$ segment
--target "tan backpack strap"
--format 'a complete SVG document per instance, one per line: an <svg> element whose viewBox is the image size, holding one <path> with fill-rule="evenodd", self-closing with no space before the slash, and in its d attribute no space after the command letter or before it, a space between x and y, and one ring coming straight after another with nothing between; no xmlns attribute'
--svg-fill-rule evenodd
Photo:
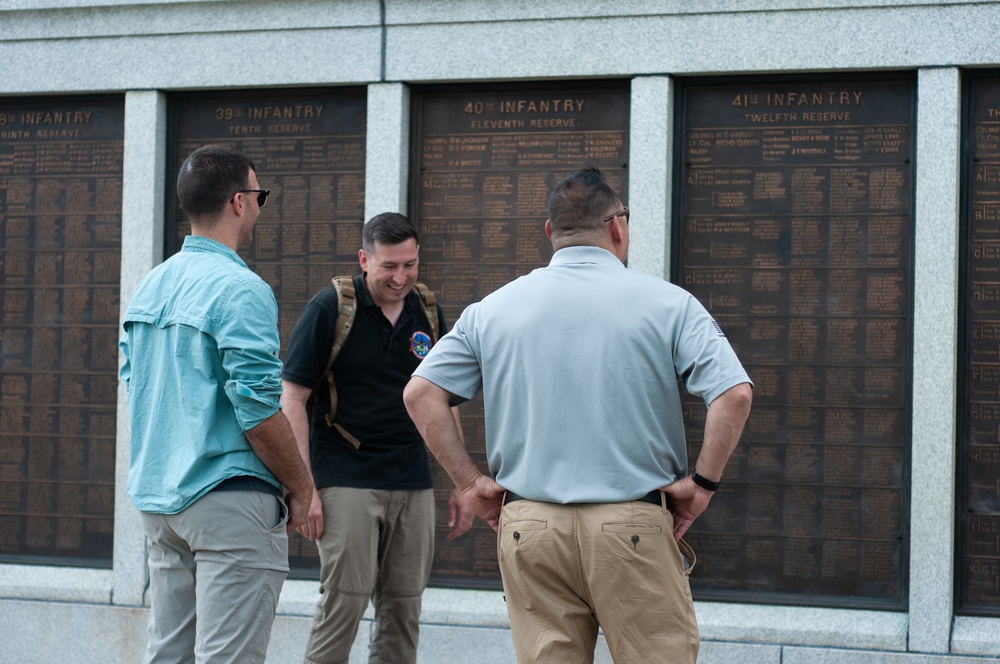
<svg viewBox="0 0 1000 664"><path fill-rule="evenodd" d="M356 449L360 448L361 442L351 434L341 425L333 421L337 409L338 399L337 391L332 370L326 373L327 380L329 384L330 402L331 408L330 412L326 415L325 421L328 428L334 428Z"/></svg>
<svg viewBox="0 0 1000 664"><path fill-rule="evenodd" d="M361 444L359 440L348 432L339 424L334 421L337 412L338 400L337 390L333 374L332 367L349 334L353 324L357 308L356 292L353 283L353 277L333 277L331 282L338 299L338 313L331 350L323 376L329 384L330 404L330 409L325 419L328 428L334 428L349 442L357 449Z"/></svg>
<svg viewBox="0 0 1000 664"><path fill-rule="evenodd" d="M352 277L334 277L331 281L338 299L338 316L335 328L334 338L325 371L330 371L335 360L346 340L353 324L357 306L356 294Z"/></svg>
<svg viewBox="0 0 1000 664"><path fill-rule="evenodd" d="M359 440L348 432L338 423L334 423L333 426L348 442L350 442L355 449L359 449L361 444Z"/></svg>
<svg viewBox="0 0 1000 664"><path fill-rule="evenodd" d="M424 283L416 282L413 287L420 299L420 304L422 312L430 328L430 333L432 344L436 343L440 336L439 322L437 313L436 300L435 294Z"/></svg>

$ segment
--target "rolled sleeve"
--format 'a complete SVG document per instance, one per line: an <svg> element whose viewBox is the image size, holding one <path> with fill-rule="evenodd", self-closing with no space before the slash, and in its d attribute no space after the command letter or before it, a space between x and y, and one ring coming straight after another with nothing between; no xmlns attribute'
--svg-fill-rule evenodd
<svg viewBox="0 0 1000 664"><path fill-rule="evenodd" d="M280 378L282 364L278 356L280 345L277 323L277 304L272 291L265 283L250 281L236 289L226 304L216 339L226 375L225 392L233 406L237 422L244 431L256 426L279 410L282 391Z"/></svg>

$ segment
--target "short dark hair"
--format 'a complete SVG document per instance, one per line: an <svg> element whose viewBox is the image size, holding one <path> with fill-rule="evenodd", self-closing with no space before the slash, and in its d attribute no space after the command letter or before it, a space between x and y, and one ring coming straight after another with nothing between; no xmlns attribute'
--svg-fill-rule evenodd
<svg viewBox="0 0 1000 664"><path fill-rule="evenodd" d="M588 166L571 173L555 186L548 199L550 226L553 235L564 237L590 233L601 229L609 209L618 205L621 199L606 181L602 172L595 166Z"/></svg>
<svg viewBox="0 0 1000 664"><path fill-rule="evenodd" d="M221 212L226 202L237 192L247 186L250 170L256 170L253 162L241 152L235 149L219 145L205 145L189 155L182 165L178 175L176 189L181 206L190 218L211 217Z"/></svg>
<svg viewBox="0 0 1000 664"><path fill-rule="evenodd" d="M371 218L364 226L362 232L362 249L367 253L373 253L376 244L385 245L393 245L402 243L412 238L419 243L417 231L407 217L401 214L389 212L379 214Z"/></svg>

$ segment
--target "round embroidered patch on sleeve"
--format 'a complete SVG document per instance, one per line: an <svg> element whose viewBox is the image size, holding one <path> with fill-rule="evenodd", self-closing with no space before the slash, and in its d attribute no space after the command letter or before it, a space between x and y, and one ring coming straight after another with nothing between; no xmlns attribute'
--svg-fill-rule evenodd
<svg viewBox="0 0 1000 664"><path fill-rule="evenodd" d="M410 342L410 350L415 356L422 359L428 354L431 348L431 338L426 332L420 331L415 331L411 337Z"/></svg>

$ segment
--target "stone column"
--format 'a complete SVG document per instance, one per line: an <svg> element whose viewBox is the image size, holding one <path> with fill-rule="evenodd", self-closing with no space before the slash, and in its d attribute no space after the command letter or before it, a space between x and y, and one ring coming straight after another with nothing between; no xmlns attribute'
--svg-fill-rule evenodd
<svg viewBox="0 0 1000 664"><path fill-rule="evenodd" d="M948 653L953 613L953 597L955 566L954 522L957 369L958 273L958 246L960 215L961 76L958 68L921 69L918 74L916 204L915 225L913 341L913 411L911 457L911 471L909 593L909 647L910 651Z"/></svg>
<svg viewBox="0 0 1000 664"><path fill-rule="evenodd" d="M631 89L628 182L629 186L626 199L631 212L629 266L647 273L668 278L670 266L673 171L674 82L671 77L654 76L633 78Z"/></svg>
<svg viewBox="0 0 1000 664"><path fill-rule="evenodd" d="M365 194L365 221L382 212L397 212L407 215L409 161L410 91L406 85L399 83L376 83L368 86Z"/></svg>
<svg viewBox="0 0 1000 664"><path fill-rule="evenodd" d="M166 100L164 94L154 91L136 91L125 94L124 166L122 200L120 319L127 307L132 293L142 277L163 260L166 142ZM130 428L125 384L120 382L118 392L112 604L141 605L148 576L144 533L139 516L126 493L130 453Z"/></svg>

